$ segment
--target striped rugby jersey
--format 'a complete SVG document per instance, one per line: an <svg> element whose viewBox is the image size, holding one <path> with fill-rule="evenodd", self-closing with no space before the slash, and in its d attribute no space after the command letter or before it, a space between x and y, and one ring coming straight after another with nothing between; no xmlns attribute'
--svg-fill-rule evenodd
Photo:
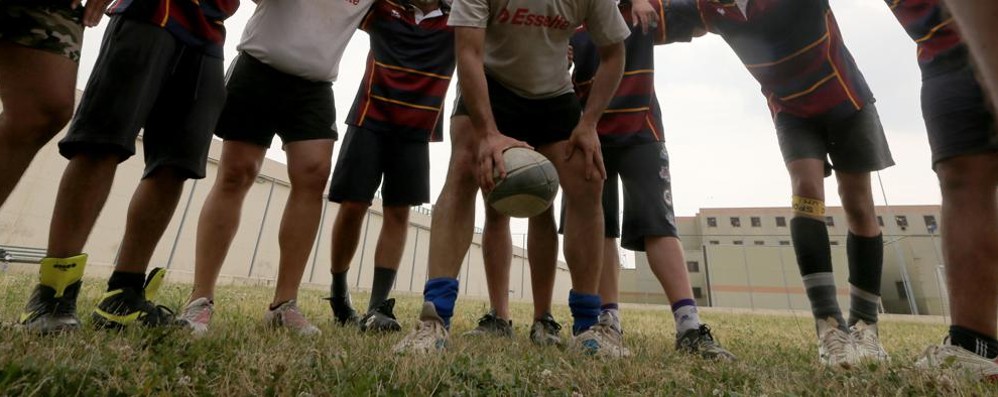
<svg viewBox="0 0 998 397"><path fill-rule="evenodd" d="M223 21L235 13L240 4L240 0L116 0L108 10L108 15L121 15L127 18L151 23L164 28L185 44L200 49L209 56L222 58L225 33Z"/></svg>
<svg viewBox="0 0 998 397"><path fill-rule="evenodd" d="M662 133L663 129L661 109L655 93L654 80L654 45L665 43L665 24L660 24L645 35L640 26L634 27L631 18L631 6L629 1L624 1L619 6L620 11L631 28L631 34L625 41L626 52L625 71L617 90L609 105L599 121L597 128L602 144L608 146L626 146L664 140ZM573 47L575 67L573 78L573 84L580 99L584 104L588 98L599 63L598 47L591 39L588 32L582 26L572 38L571 43ZM663 0L650 0L651 5L660 15L663 10Z"/></svg>
<svg viewBox="0 0 998 397"><path fill-rule="evenodd" d="M699 28L722 36L760 85L774 117L782 112L799 117L814 117L818 116L845 117L853 114L874 100L872 92L844 43L835 19L827 0L669 0L666 4L665 18L667 41L688 41L693 35L693 30Z"/></svg>
<svg viewBox="0 0 998 397"><path fill-rule="evenodd" d="M445 97L455 69L454 32L447 24L448 10L444 7L442 16L424 18L417 24L416 17L417 10L406 0L378 0L360 25L370 36L370 51L363 80L347 120L347 124L375 131L396 133L408 139L424 141L442 141L442 123Z"/></svg>
<svg viewBox="0 0 998 397"><path fill-rule="evenodd" d="M953 19L944 8L941 0L884 0L912 39L916 42L918 61L923 73L923 77L929 77L964 67L968 62L968 52L963 43Z"/></svg>

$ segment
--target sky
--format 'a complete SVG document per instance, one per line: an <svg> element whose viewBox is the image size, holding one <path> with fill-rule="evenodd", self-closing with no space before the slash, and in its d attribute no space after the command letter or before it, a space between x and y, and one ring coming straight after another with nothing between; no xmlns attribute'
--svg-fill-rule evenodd
<svg viewBox="0 0 998 397"><path fill-rule="evenodd" d="M671 157L674 199L678 216L694 216L700 208L735 207L788 207L792 193L767 106L758 85L719 36L708 35L691 43L674 44L656 48L656 88L663 111L666 141ZM883 192L874 174L875 202L883 206L885 194L889 205L936 204L940 202L939 188L930 166L930 153L919 104L920 76L915 57L915 45L901 28L882 0L830 0L849 48L877 98L876 103L897 165L880 173L884 187ZM351 41L341 64L340 76L334 87L340 133L347 130L343 123L363 75L368 48L368 36L359 31ZM83 88L92 71L107 18L98 27L88 30L85 36L78 87ZM227 21L226 65L232 60L244 26L254 9L253 2L244 1L238 13ZM450 151L447 141L431 145L431 193L434 201L443 184ZM826 184L828 206L839 205L834 178L828 178ZM276 138L268 156L280 162L285 160ZM512 226L514 233L525 233L527 222L517 221ZM477 225L481 226L484 218L483 205L479 198ZM452 86L447 103L449 113L454 93Z"/></svg>

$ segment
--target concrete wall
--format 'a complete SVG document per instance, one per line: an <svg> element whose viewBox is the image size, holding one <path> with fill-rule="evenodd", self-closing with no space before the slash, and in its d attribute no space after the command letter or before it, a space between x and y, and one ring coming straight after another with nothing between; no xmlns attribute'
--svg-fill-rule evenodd
<svg viewBox="0 0 998 397"><path fill-rule="evenodd" d="M290 189L285 165L268 159L264 163L261 174L249 193L244 204L240 227L221 272L221 282L270 284L276 279L279 255L277 237L282 214ZM45 249L49 225L59 180L67 163L58 153L56 142L64 135L60 134L39 153L8 201L0 211L0 246L16 246ZM215 178L222 145L220 141L212 141L206 179L187 182L180 204L153 257L152 266L169 267L171 281L189 281L193 279L196 225L203 204ZM109 274L121 242L128 204L144 168L141 137L136 143L138 153L118 168L110 197L85 248L90 257L89 275ZM426 277L428 250L430 238L430 208L415 208L412 212L407 241L395 288L404 292L421 293ZM373 278L373 255L382 221L380 200L376 200L365 221L361 242L351 267L350 285L359 289L369 289ZM338 204L326 203L323 213L321 233L310 256L303 282L312 286L326 288L330 282L330 247L332 223L338 210ZM487 297L481 249L481 235L477 233L461 271L461 295ZM510 286L510 298L517 300L531 300L529 268L525 250L514 246ZM567 299L570 283L566 266L560 262L555 291L555 302ZM521 242L514 237L514 245Z"/></svg>

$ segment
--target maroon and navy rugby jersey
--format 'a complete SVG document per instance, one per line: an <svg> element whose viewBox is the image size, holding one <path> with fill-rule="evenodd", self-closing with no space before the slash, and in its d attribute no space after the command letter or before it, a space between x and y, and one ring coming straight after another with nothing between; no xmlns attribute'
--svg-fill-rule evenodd
<svg viewBox="0 0 998 397"><path fill-rule="evenodd" d="M619 6L620 10L631 29L631 34L625 41L626 52L625 71L617 90L609 105L599 121L597 128L602 144L608 146L626 146L664 140L661 110L654 88L654 45L665 43L665 24L660 24L645 35L640 26L634 27L631 18L631 6L629 1L624 1ZM599 63L598 48L583 26L571 39L574 52L575 67L573 77L573 84L580 99L584 104L588 98ZM651 5L661 15L663 8L662 0L650 0Z"/></svg>
<svg viewBox="0 0 998 397"><path fill-rule="evenodd" d="M884 0L890 8L909 35L916 42L918 61L923 73L923 77L929 77L966 66L968 62L968 52L963 43L953 19L944 8L941 0Z"/></svg>
<svg viewBox="0 0 998 397"><path fill-rule="evenodd" d="M745 7L744 12L735 0L671 0L666 3L665 20L668 41L689 41L695 29L703 29L721 35L760 84L773 115L783 112L800 117L830 116L835 117L851 115L873 100L872 92L844 43L836 21L827 0L751 0L740 3Z"/></svg>
<svg viewBox="0 0 998 397"><path fill-rule="evenodd" d="M454 32L447 24L447 8L442 8L444 15L416 21L416 9L405 0L378 0L361 23L361 28L370 34L370 48L365 75L347 120L347 124L375 131L395 133L408 139L427 141L440 141L442 137L442 125L445 96L455 69Z"/></svg>
<svg viewBox="0 0 998 397"><path fill-rule="evenodd" d="M164 28L184 43L193 47L202 49L207 55L222 58L225 38L225 30L223 21L235 13L240 4L240 0L116 0L108 10L109 15L119 14L128 18L150 23Z"/></svg>

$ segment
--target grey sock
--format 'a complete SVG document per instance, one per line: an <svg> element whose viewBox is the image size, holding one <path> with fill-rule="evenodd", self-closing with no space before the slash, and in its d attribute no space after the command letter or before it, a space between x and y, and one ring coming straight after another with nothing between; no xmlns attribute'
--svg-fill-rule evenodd
<svg viewBox="0 0 998 397"><path fill-rule="evenodd" d="M348 271L344 271L339 273L333 273L332 276L333 281L331 285L331 289L330 293L332 298L346 298L349 294L347 280L347 275Z"/></svg>
<svg viewBox="0 0 998 397"><path fill-rule="evenodd" d="M850 293L851 301L849 317L849 325L855 325L860 319L868 324L875 324L878 320L878 316L880 297L873 293L864 290L852 284Z"/></svg>
<svg viewBox="0 0 998 397"><path fill-rule="evenodd" d="M374 277L372 287L371 299L369 304L368 311L372 310L378 306L387 299L394 285L397 272L397 270L376 266L374 270Z"/></svg>
<svg viewBox="0 0 998 397"><path fill-rule="evenodd" d="M830 317L835 319L841 328L845 330L846 324L843 318L836 296L836 290L834 276L832 272L820 272L806 275L803 276L803 283L812 308L812 312L815 319L826 319Z"/></svg>

